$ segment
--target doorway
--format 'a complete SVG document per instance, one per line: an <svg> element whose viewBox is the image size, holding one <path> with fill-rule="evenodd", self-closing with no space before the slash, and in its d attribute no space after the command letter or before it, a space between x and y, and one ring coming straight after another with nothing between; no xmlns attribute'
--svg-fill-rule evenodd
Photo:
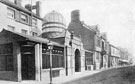
<svg viewBox="0 0 135 84"><path fill-rule="evenodd" d="M80 52L77 48L75 51L75 72L80 72L81 70L81 60L80 57L81 59Z"/></svg>
<svg viewBox="0 0 135 84"><path fill-rule="evenodd" d="M35 52L34 54L35 50L34 45L30 45L26 44L27 45L22 45L21 48L21 70L22 80L35 80Z"/></svg>

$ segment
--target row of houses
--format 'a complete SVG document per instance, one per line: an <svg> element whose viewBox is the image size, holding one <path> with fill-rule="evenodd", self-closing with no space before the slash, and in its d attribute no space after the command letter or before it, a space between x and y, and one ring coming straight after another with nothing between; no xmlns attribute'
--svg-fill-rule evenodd
<svg viewBox="0 0 135 84"><path fill-rule="evenodd" d="M109 43L107 38L106 33L101 33L99 29L98 25L90 26L81 21L80 20L80 15L79 10L75 10L71 12L71 23L67 26L65 22L65 18L59 13L55 11L53 11L45 15L42 19L40 14L41 10L41 4L38 0L35 5L26 4L24 8L21 4L21 0L0 0L0 13L1 11L0 18L0 26L1 30L0 35L0 79L12 80L16 81L31 80L35 80L39 81L49 79L50 77L50 71L52 77L67 76L72 75L78 72L83 72L87 70L92 70L103 69L111 67L115 67L122 64L118 62L124 62L128 60L128 53L117 47ZM36 13L33 13L32 10L36 10Z"/></svg>

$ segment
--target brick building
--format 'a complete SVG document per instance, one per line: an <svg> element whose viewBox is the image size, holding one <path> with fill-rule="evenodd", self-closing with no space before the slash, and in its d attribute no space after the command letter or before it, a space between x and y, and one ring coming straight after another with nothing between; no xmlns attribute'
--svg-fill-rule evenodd
<svg viewBox="0 0 135 84"><path fill-rule="evenodd" d="M86 59L85 64L86 69L92 69L94 66L93 67L94 63L94 59L95 45L95 30L89 26L84 23L85 22L80 21L80 15L79 10L75 10L71 12L71 21L68 27L68 30L71 31L69 32L74 31L75 35L79 36L80 34L81 37L84 49L88 50L85 52L85 61Z"/></svg>

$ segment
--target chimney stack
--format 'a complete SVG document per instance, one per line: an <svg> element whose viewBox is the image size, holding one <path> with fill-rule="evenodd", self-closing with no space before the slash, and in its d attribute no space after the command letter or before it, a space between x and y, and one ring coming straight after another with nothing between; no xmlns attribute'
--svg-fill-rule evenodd
<svg viewBox="0 0 135 84"><path fill-rule="evenodd" d="M22 0L15 0L15 4L19 6L22 6Z"/></svg>
<svg viewBox="0 0 135 84"><path fill-rule="evenodd" d="M80 11L79 10L75 10L71 12L71 21L80 21Z"/></svg>
<svg viewBox="0 0 135 84"><path fill-rule="evenodd" d="M41 3L42 2L38 1L36 3L36 16L37 14L40 18L41 16Z"/></svg>
<svg viewBox="0 0 135 84"><path fill-rule="evenodd" d="M25 8L30 11L34 9L36 10L36 15L40 17L41 17L41 2L39 1L37 1L35 6L34 4L33 6L30 4L25 5Z"/></svg>
<svg viewBox="0 0 135 84"><path fill-rule="evenodd" d="M27 10L31 11L31 4L26 4L25 7Z"/></svg>

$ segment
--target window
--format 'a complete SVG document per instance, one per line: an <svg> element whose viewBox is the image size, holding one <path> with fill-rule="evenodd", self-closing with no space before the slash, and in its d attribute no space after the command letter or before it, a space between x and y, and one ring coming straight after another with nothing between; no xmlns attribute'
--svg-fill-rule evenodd
<svg viewBox="0 0 135 84"><path fill-rule="evenodd" d="M85 55L86 59L85 57L86 61L86 65L92 65L93 63L93 53L89 52L85 52Z"/></svg>
<svg viewBox="0 0 135 84"><path fill-rule="evenodd" d="M32 21L32 25L33 27L37 27L37 19L33 18Z"/></svg>
<svg viewBox="0 0 135 84"><path fill-rule="evenodd" d="M28 23L28 16L25 14L21 13L21 22Z"/></svg>
<svg viewBox="0 0 135 84"><path fill-rule="evenodd" d="M100 47L100 39L97 39L97 46Z"/></svg>
<svg viewBox="0 0 135 84"><path fill-rule="evenodd" d="M102 40L102 49L104 49L105 48L105 44Z"/></svg>
<svg viewBox="0 0 135 84"><path fill-rule="evenodd" d="M64 67L64 53L62 48L62 50L57 48L56 50L55 47L52 51L52 68L59 68ZM44 70L45 69L46 69L50 68L50 60L49 49L47 49L47 44L46 46L44 45L43 44L42 50L43 54L42 52L42 62L43 66L42 64Z"/></svg>
<svg viewBox="0 0 135 84"><path fill-rule="evenodd" d="M12 43L8 43L10 44L0 44L0 71L13 71L13 47Z"/></svg>
<svg viewBox="0 0 135 84"><path fill-rule="evenodd" d="M15 19L15 10L14 10L10 8L8 8L7 11L7 17L13 19Z"/></svg>
<svg viewBox="0 0 135 84"><path fill-rule="evenodd" d="M22 34L27 34L27 30L22 29Z"/></svg>
<svg viewBox="0 0 135 84"><path fill-rule="evenodd" d="M15 31L15 27L13 26L8 25L8 30L13 31Z"/></svg>

